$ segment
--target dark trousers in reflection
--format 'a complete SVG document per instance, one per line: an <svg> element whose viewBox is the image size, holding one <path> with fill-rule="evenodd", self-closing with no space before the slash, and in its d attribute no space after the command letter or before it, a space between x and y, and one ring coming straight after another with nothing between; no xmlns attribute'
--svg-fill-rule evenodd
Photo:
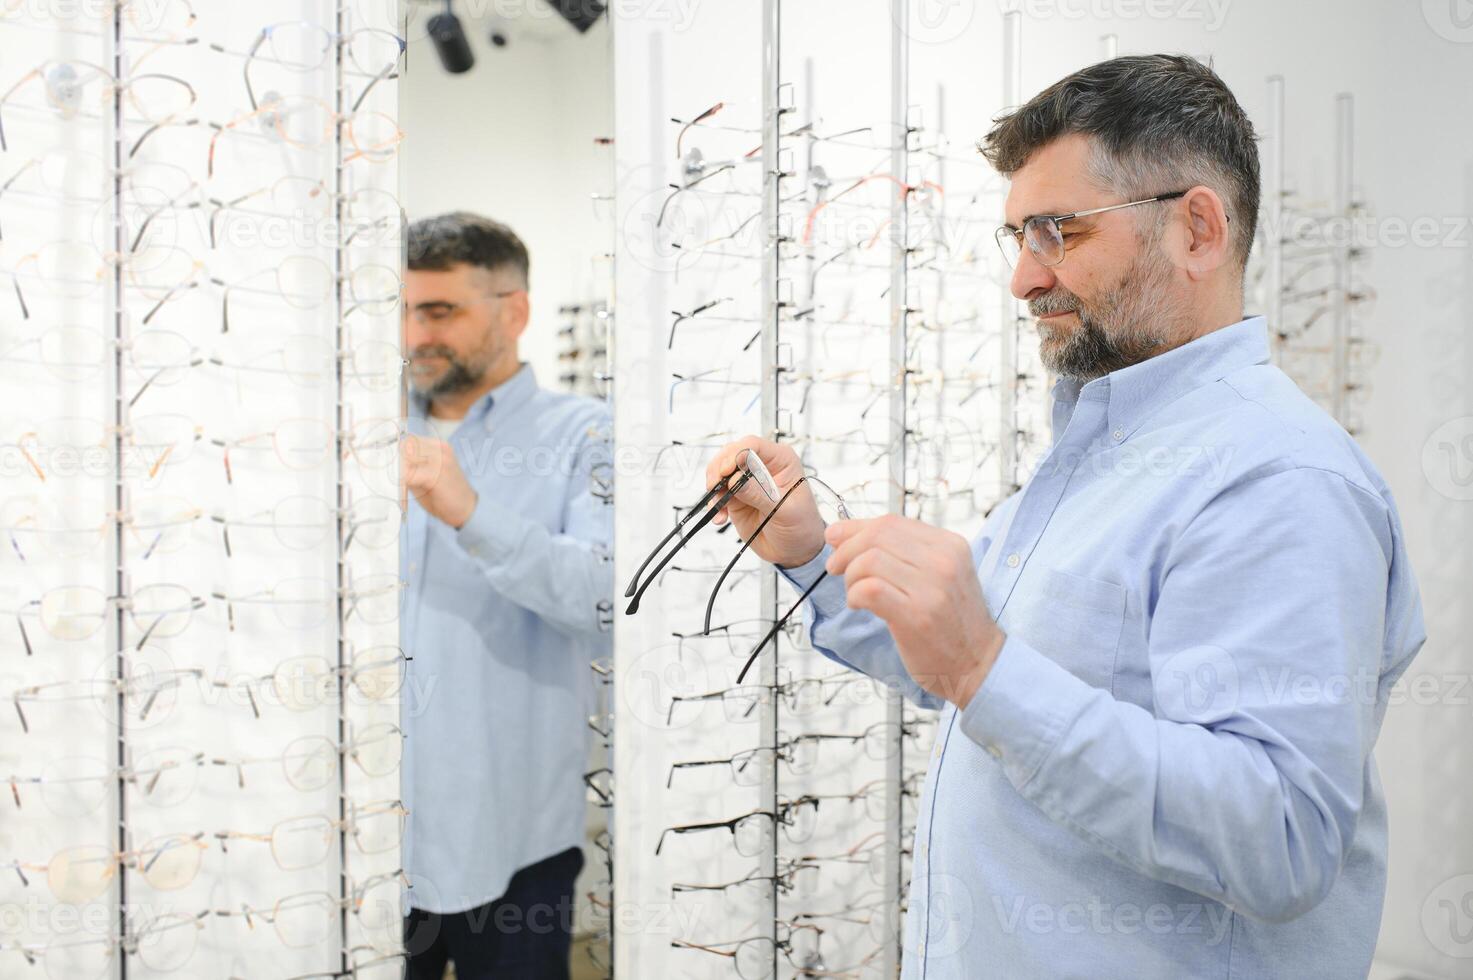
<svg viewBox="0 0 1473 980"><path fill-rule="evenodd" d="M580 849L572 848L519 870L510 880L506 893L491 902L463 912L442 915L412 908L405 922L405 942L410 955L407 980L442 980L447 964L453 961L457 980L567 980L574 914L574 882L585 860Z"/></svg>

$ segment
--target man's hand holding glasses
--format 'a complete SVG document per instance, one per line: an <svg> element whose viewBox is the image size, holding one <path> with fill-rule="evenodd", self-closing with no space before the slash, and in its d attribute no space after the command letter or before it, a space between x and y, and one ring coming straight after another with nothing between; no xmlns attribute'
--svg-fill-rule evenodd
<svg viewBox="0 0 1473 980"><path fill-rule="evenodd" d="M891 514L872 519L843 521L829 526L824 539L835 549L824 564L828 574L844 576L847 606L873 612L888 625L900 657L913 680L926 691L964 710L989 673L1007 639L988 611L969 542L961 536L914 519Z"/></svg>
<svg viewBox="0 0 1473 980"><path fill-rule="evenodd" d="M723 524L729 520L742 540L750 543L750 549L767 563L787 568L800 566L813 559L823 548L825 522L808 480L804 480L774 514L774 500L769 498L772 489L748 480L715 516L714 523ZM754 454L765 467L777 488L790 488L805 476L803 465L792 447L752 435L725 445L706 467L706 484L709 490L738 472L748 453ZM755 530L771 514L761 534L754 538Z"/></svg>
<svg viewBox="0 0 1473 980"><path fill-rule="evenodd" d="M737 485L727 478L749 470L748 453L758 457L776 488L763 488L750 478L732 495L714 521L731 520L746 546L770 563L790 569L813 560L827 544L834 548L823 569L830 575L843 576L848 607L871 611L888 625L907 670L920 687L964 709L987 676L1006 639L987 609L969 542L962 536L898 514L854 520L837 496L807 473L792 447L749 436L724 446L707 467L706 486ZM768 499L776 493L779 506Z"/></svg>

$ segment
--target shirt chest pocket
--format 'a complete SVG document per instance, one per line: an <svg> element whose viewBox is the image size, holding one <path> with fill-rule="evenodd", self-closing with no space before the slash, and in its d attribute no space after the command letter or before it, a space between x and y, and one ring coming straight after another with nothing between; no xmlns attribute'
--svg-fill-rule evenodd
<svg viewBox="0 0 1473 980"><path fill-rule="evenodd" d="M1126 589L1116 583L1085 577L1057 569L1045 569L1038 584L1024 590L1025 582L1009 604L1009 611L1014 613L1004 631L1015 632L1032 646L1090 685L1110 691L1126 607Z"/></svg>

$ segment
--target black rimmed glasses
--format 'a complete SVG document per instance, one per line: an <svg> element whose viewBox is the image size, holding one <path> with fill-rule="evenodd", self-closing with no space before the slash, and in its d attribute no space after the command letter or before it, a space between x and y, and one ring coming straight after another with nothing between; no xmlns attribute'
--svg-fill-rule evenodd
<svg viewBox="0 0 1473 980"><path fill-rule="evenodd" d="M870 758L883 759L893 755L896 730L892 722L879 722L860 734L801 734L793 738L779 731L777 746L761 746L744 750L725 758L674 762L670 767L666 787L671 788L676 771L729 766L732 779L739 786L758 785L762 774L762 760L770 756L785 763L792 775L803 775L815 771L820 747L824 741L839 740L855 743L863 742ZM913 727L905 729L908 735Z"/></svg>
<svg viewBox="0 0 1473 980"><path fill-rule="evenodd" d="M773 822L780 824L789 840L800 844L811 838L816 822L818 800L816 796L806 795L796 799L781 803L775 811L758 809L728 820L679 825L666 828L661 832L655 851L656 857L660 854L667 836L671 834L679 835L714 830L728 830L733 836L734 846L740 855L750 857L759 855L770 846Z"/></svg>
<svg viewBox="0 0 1473 980"><path fill-rule="evenodd" d="M720 883L704 884L675 882L671 887L672 897L682 893L708 893L715 892L727 897L741 896L745 898L759 899L765 896L775 887L784 894L802 890L819 869L817 865L797 861L785 863L783 871L773 875L761 874L754 870L740 879Z"/></svg>
<svg viewBox="0 0 1473 980"><path fill-rule="evenodd" d="M761 746L741 751L729 757L676 762L671 765L665 787L671 788L676 772L704 768L729 767L732 779L738 786L752 786L760 783L763 760L768 757L783 761L793 775L803 775L815 771L821 745L828 740L862 745L870 759L882 760L892 757L897 750L900 735L915 735L917 730L913 723L897 726L892 722L880 722L859 733L810 733L792 737L779 733L777 746Z"/></svg>
<svg viewBox="0 0 1473 980"><path fill-rule="evenodd" d="M823 489L829 498L823 499L816 493L814 498L826 525L836 520L848 520L852 517L842 497L815 476L805 475L797 480L777 501L773 508L756 527L752 535L733 558L718 580L707 605L705 623L708 630L716 593L730 572L756 537L795 491L805 483L810 484L810 493L814 487ZM753 649L736 677L736 684L740 685L761 651L785 628L792 617L813 592L827 577L827 570L822 570L789 609L773 625Z"/></svg>
<svg viewBox="0 0 1473 980"><path fill-rule="evenodd" d="M1006 224L996 229L995 238L1010 268L1015 268L1025 243L1040 264L1051 267L1061 264L1065 257L1065 234L1061 227L1063 222L1145 204L1173 200L1183 197L1188 191L1182 190L1147 198L1109 206L1055 215L1035 215L1026 219L1021 229Z"/></svg>
<svg viewBox="0 0 1473 980"><path fill-rule="evenodd" d="M750 480L755 480L773 506L723 569L712 590L705 609L702 636L710 633L715 600L727 578L755 539L800 486L808 484L826 524L836 520L848 520L852 516L842 497L817 477L807 473L779 496L774 480L756 453L747 450L737 457L737 470L711 487L699 501L683 515L640 565L624 594L631 599L625 614L636 613L642 596L676 554L729 503ZM786 613L774 622L752 650L737 677L736 683L740 685L759 654L776 635L786 628L791 618L814 590L827 576L827 571L821 571ZM669 543L678 537L677 542L646 577L645 570ZM702 515L692 528L682 534L683 530L698 514ZM813 492L815 488L824 490L823 496Z"/></svg>
<svg viewBox="0 0 1473 980"><path fill-rule="evenodd" d="M602 767L584 774L583 780L587 789L587 799L590 804L603 808L610 808L613 804L613 771L608 767Z"/></svg>
<svg viewBox="0 0 1473 980"><path fill-rule="evenodd" d="M754 452L747 451L738 458L736 472L713 485L700 500L683 515L638 567L623 595L631 600L625 611L627 616L637 612L643 595L663 570L700 530L707 526L750 480L756 479L770 501L777 501L774 483L764 464ZM671 541L677 539L676 544L664 556L646 577L645 572L651 563ZM702 515L688 532L683 530L698 515ZM734 562L724 572L717 585L718 590ZM709 632L709 613L706 626Z"/></svg>

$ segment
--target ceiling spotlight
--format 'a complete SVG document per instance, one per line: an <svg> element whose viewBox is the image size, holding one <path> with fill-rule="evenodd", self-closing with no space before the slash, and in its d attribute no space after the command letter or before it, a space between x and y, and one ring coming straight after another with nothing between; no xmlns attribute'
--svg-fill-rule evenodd
<svg viewBox="0 0 1473 980"><path fill-rule="evenodd" d="M474 66L475 59L466 34L460 21L451 9L451 0L446 0L444 12L428 19L426 27L443 67L448 73L464 73Z"/></svg>
<svg viewBox="0 0 1473 980"><path fill-rule="evenodd" d="M602 0L549 0L552 7L581 33L587 32L606 10L606 3Z"/></svg>

